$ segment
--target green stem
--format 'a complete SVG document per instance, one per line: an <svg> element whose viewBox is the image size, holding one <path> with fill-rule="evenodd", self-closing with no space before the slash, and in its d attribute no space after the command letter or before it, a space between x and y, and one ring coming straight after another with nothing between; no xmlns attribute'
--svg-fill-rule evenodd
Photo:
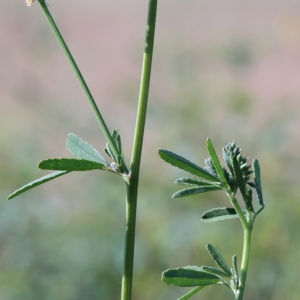
<svg viewBox="0 0 300 300"><path fill-rule="evenodd" d="M122 281L122 285L121 300L131 300L133 274L134 252L135 230L137 200L140 164L145 124L148 98L150 81L153 50L155 30L155 26L157 5L157 0L149 0L147 26L144 51L139 98L135 131L130 170L130 181L127 187L126 210L126 233L125 248L124 269Z"/></svg>
<svg viewBox="0 0 300 300"><path fill-rule="evenodd" d="M193 296L194 295L199 291L205 287L206 286L199 286L195 288L186 294L179 298L177 299L180 300L186 300Z"/></svg>
<svg viewBox="0 0 300 300"><path fill-rule="evenodd" d="M244 292L247 274L250 254L251 236L253 225L254 219L251 214L250 212L248 216L248 221L246 218L238 203L236 198L235 197L231 192L229 195L231 202L239 216L240 221L242 225L244 234L243 247L242 259L239 280L239 284L238 293L236 297L236 300L242 300Z"/></svg>
<svg viewBox="0 0 300 300"><path fill-rule="evenodd" d="M242 300L244 292L247 274L249 262L250 250L251 238L252 226L247 226L249 227L245 230L244 231L244 235L243 250L241 266L240 275L239 291L237 300Z"/></svg>
<svg viewBox="0 0 300 300"><path fill-rule="evenodd" d="M116 157L120 156L119 155L115 144L103 118L88 87L74 59L63 38L58 28L57 27L55 22L51 15L45 0L38 0L52 30L58 42L74 72L85 95L93 111L105 137L113 152ZM123 159L121 158L122 171L123 169L127 174L128 172L127 168Z"/></svg>
<svg viewBox="0 0 300 300"><path fill-rule="evenodd" d="M231 203L235 209L239 217L241 223L244 230L248 229L249 225L245 216L242 210L239 205L237 200L233 193L230 191L228 192L230 199Z"/></svg>

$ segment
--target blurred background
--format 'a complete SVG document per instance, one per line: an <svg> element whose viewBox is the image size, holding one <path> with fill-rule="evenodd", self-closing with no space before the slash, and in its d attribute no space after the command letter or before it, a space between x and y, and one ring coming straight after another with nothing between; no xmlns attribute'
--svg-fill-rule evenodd
<svg viewBox="0 0 300 300"><path fill-rule="evenodd" d="M228 206L227 197L219 192L172 200L171 194L181 187L173 185L174 180L187 174L164 163L157 155L157 148L169 149L202 166L206 157L205 140L209 135L221 157L221 146L233 140L242 147L244 156L260 159L266 208L255 222L250 267L245 296L247 300L270 299L299 299L300 204L299 168L300 58L300 2L295 0L278 1L220 0L159 1L152 76L139 191L133 300L174 300L190 290L168 286L160 281L161 273L167 268L191 265L214 265L205 249L205 244L212 243L228 261L236 253L240 263L242 244L242 230L237 220L207 224L200 221L201 214L210 208ZM28 9L23 1L0 1L0 156L0 300L69 300L120 299L123 256L125 212L125 185L119 177L97 171L69 174L30 191L10 201L5 200L12 191L48 173L35 167L40 160L53 157L72 157L65 148L65 140L69 132L75 133L100 151L105 147L105 141L90 108L37 3ZM110 129L118 128L122 136L127 164L130 159L139 87L147 8L147 0L119 1L114 0L62 1L49 0L50 10L84 75ZM232 299L231 292L223 287L207 287L192 299Z"/></svg>

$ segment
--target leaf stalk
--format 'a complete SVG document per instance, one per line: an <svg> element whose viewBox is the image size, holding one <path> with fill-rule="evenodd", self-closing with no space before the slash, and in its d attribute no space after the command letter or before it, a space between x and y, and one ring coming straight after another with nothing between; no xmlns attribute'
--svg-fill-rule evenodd
<svg viewBox="0 0 300 300"><path fill-rule="evenodd" d="M117 148L108 128L92 95L80 71L71 53L54 20L48 8L48 6L45 0L37 0L40 4L44 14L58 42L70 65L89 103L93 111L103 133L105 137L116 157L120 156L118 153ZM128 170L122 157L121 156L120 160L122 168L127 174Z"/></svg>

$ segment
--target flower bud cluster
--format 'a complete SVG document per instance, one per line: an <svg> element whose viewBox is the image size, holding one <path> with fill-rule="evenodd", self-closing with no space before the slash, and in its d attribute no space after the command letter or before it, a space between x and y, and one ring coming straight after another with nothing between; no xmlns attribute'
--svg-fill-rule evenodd
<svg viewBox="0 0 300 300"><path fill-rule="evenodd" d="M241 148L236 146L234 142L226 144L223 148L223 153L224 159L226 162L233 176L234 176L234 174L232 166L230 162L233 157L235 157L238 163L243 176L244 181L252 187L255 187L253 182L249 182L250 178L251 180L251 174L254 172L251 170L251 165L247 165L247 161L249 157L243 157L242 154L242 150ZM229 161L225 158L231 158Z"/></svg>

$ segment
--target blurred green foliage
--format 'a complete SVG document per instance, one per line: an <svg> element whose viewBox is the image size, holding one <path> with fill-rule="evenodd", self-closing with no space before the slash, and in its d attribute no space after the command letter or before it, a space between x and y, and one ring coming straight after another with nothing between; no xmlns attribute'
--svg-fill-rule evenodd
<svg viewBox="0 0 300 300"><path fill-rule="evenodd" d="M172 181L184 174L161 161L157 154L157 148L169 149L202 166L206 157L205 140L209 135L217 150L233 139L243 148L243 155L258 158L261 165L263 190L266 207L255 224L245 300L269 299L276 300L286 298L293 300L299 299L300 289L296 281L299 276L298 262L300 242L299 170L299 94L294 92L276 93L276 85L272 85L272 91L259 93L251 84L251 74L260 67L261 59L276 52L272 33L257 30L248 40L230 31L212 31L211 39L197 38L201 33L198 25L182 28L183 20L173 19L170 15L182 13L198 23L202 4L212 16L215 11L208 3L190 1L190 10L183 11L179 0L176 5L163 3L158 15L171 23L158 23L156 46L141 175L137 221L134 293L133 300L155 300L175 299L185 293L184 289L169 287L160 281L161 271L176 266L211 264L210 258L205 249L207 242L215 245L228 261L235 252L240 263L242 231L237 220L211 224L200 223L200 215L212 207L228 205L228 199L221 194L203 195L182 199L170 199L176 188ZM64 143L68 132L74 132L100 151L105 146L105 142L81 93L51 39L41 15L33 6L26 18L22 9L15 10L7 4L7 9L21 17L4 18L2 9L0 14L11 29L11 36L19 32L30 39L22 44L7 39L7 47L2 48L1 65L9 62L11 75L1 67L2 93L0 127L0 157L0 300L70 300L119 299L122 274L125 212L124 185L121 178L99 171L67 175L10 201L4 200L14 189L47 173L36 169L37 163L44 158L67 156ZM110 70L93 51L107 51L98 44L92 49L78 38L88 39L88 35L76 33L83 27L81 22L72 32L63 27L70 36L71 46L97 97L111 128L119 127L128 163L133 131L139 75L143 30L139 42L127 40L129 56L121 58L133 64L123 66L124 78ZM195 299L226 299L232 295L224 288L206 287ZM71 16L62 21L64 12L55 11L62 24L69 24L82 10L81 1L75 1ZM275 41L289 53L289 42L279 38ZM88 61L89 52L99 58L99 64ZM103 55L107 61L113 61L119 54L109 52L110 56ZM102 77L111 78L104 89L100 89ZM20 54L18 48L24 54L20 59L25 65L14 63ZM230 12L222 11L227 19L231 17ZM178 30L169 30L178 23ZM115 36L116 32L109 32L107 36ZM109 45L110 39L101 44ZM114 49L122 49L119 44ZM95 26L96 31L102 26Z"/></svg>

